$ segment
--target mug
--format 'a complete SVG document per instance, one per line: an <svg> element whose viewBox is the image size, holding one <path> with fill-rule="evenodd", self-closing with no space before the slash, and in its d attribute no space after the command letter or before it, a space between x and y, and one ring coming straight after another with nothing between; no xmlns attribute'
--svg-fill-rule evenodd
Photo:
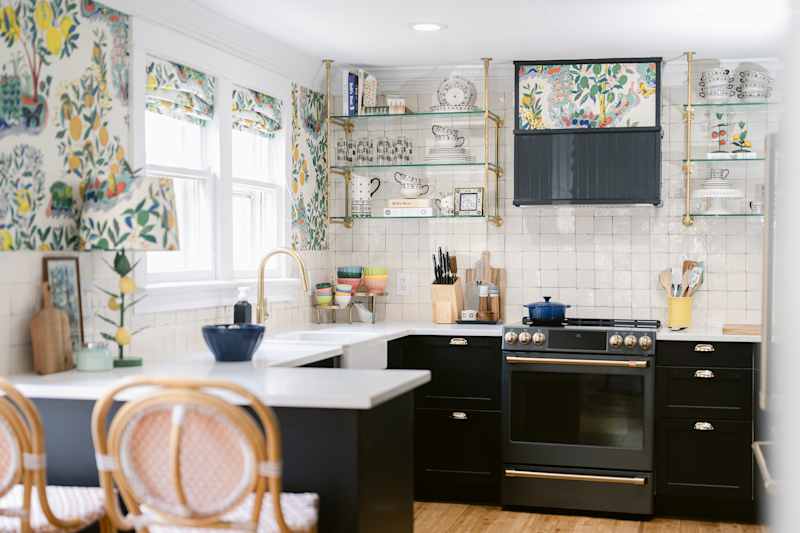
<svg viewBox="0 0 800 533"><path fill-rule="evenodd" d="M379 189L382 181L378 178L371 178L368 176L353 174L351 182L352 197L354 201L368 201ZM374 189L370 190L372 185L375 185Z"/></svg>
<svg viewBox="0 0 800 533"><path fill-rule="evenodd" d="M371 164L374 160L374 145L372 139L365 137L358 139L356 146L356 162L359 164Z"/></svg>
<svg viewBox="0 0 800 533"><path fill-rule="evenodd" d="M454 214L454 198L452 194L444 194L434 200L435 203L438 208L441 215L449 216Z"/></svg>
<svg viewBox="0 0 800 533"><path fill-rule="evenodd" d="M382 165L387 165L393 163L392 150L392 144L387 137L383 137L378 139L376 143L376 160L377 164Z"/></svg>
<svg viewBox="0 0 800 533"><path fill-rule="evenodd" d="M394 159L396 163L408 163L412 161L413 147L412 143L406 136L400 136L395 139L393 144L394 150Z"/></svg>
<svg viewBox="0 0 800 533"><path fill-rule="evenodd" d="M709 178L716 179L727 179L730 173L729 169L725 168L713 168L713 167L709 169Z"/></svg>
<svg viewBox="0 0 800 533"><path fill-rule="evenodd" d="M344 165L353 161L349 158L348 143L347 139L338 139L336 146L336 155L338 164Z"/></svg>

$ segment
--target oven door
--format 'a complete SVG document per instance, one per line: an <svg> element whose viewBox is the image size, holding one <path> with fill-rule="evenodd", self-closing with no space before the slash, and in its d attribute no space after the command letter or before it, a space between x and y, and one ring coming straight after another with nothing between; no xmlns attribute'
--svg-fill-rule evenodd
<svg viewBox="0 0 800 533"><path fill-rule="evenodd" d="M602 355L546 354L539 356L504 351L503 405L504 463L649 471L652 467L654 424L654 359L647 357L633 357Z"/></svg>

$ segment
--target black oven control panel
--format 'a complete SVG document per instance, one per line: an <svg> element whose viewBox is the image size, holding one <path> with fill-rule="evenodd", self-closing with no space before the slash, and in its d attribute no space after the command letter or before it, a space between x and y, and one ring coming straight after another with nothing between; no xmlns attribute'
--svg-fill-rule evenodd
<svg viewBox="0 0 800 533"><path fill-rule="evenodd" d="M646 328L625 329L565 326L566 327L541 327L540 326L509 326L504 328L502 349L508 351L582 353L593 353L621 355L655 355L656 329Z"/></svg>

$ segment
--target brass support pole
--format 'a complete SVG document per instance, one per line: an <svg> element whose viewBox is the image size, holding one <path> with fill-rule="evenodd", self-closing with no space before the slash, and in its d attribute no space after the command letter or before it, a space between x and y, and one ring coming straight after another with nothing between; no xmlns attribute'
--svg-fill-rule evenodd
<svg viewBox="0 0 800 533"><path fill-rule="evenodd" d="M692 182L691 184L693 166L692 161L692 139L693 113L692 101L693 99L693 60L695 53L691 51L686 52L687 64L687 104L684 117L685 127L685 164L683 169L685 178L685 212L681 222L686 226L690 226L694 223L691 214Z"/></svg>
<svg viewBox="0 0 800 533"><path fill-rule="evenodd" d="M325 123L326 139L325 157L326 163L326 215L327 224L331 225L331 212L332 206L330 190L331 184L331 153L330 149L331 139L330 131L331 119L331 109L332 105L331 98L331 71L333 60L329 59L323 59L325 71L325 99L326 119Z"/></svg>
<svg viewBox="0 0 800 533"><path fill-rule="evenodd" d="M483 100L484 120L483 143L484 179L484 185L483 204L482 209L486 211L487 207L486 197L489 193L489 174L490 170L489 153L489 133L488 131L490 118L489 103L489 66L492 59L488 57L481 58L483 65ZM487 218L491 219L487 214Z"/></svg>
<svg viewBox="0 0 800 533"><path fill-rule="evenodd" d="M352 173L349 169L344 172L345 190L345 216L343 222L344 228L352 228L353 224L352 212L351 207L351 189Z"/></svg>

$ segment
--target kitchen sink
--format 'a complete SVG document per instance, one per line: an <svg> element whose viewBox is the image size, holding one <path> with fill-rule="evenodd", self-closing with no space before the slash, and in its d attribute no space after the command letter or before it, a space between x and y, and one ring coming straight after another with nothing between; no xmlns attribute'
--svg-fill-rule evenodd
<svg viewBox="0 0 800 533"><path fill-rule="evenodd" d="M341 363L341 368L354 368L385 369L387 365L387 342L383 337L370 333L330 330L306 330L277 334L272 339L291 342L318 344L334 344L342 346L343 352Z"/></svg>

